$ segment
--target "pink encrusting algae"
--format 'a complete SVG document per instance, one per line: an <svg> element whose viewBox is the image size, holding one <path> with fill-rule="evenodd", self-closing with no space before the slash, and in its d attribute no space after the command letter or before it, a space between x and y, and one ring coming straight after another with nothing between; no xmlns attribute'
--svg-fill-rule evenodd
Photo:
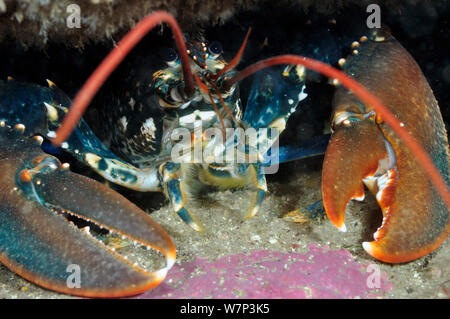
<svg viewBox="0 0 450 319"><path fill-rule="evenodd" d="M280 298L286 299L301 298L371 298L382 297L385 292L392 289L392 285L387 279L385 273L380 273L380 280L371 280L377 275L369 264L358 263L349 252L343 249L335 250L311 244L307 253L303 254L294 252L287 253L265 250L256 250L247 254L243 253L225 256L215 261L210 261L206 258L197 258L193 261L175 265L169 273L165 281L154 289L143 294L140 298Z"/></svg>

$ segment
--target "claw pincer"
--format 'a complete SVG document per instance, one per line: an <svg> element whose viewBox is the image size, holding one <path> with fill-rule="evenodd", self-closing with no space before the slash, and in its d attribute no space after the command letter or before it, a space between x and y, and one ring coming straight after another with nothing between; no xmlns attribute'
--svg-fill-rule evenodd
<svg viewBox="0 0 450 319"><path fill-rule="evenodd" d="M364 248L371 256L383 261L394 263L405 262L422 257L434 250L447 238L450 227L447 207L419 165L414 155L384 122L382 117L374 112L370 105L364 105L350 92L340 87L335 95L332 125L334 132L325 156L322 177L322 189L325 209L330 219L336 227L345 231L344 214L349 199L364 199L364 183L375 196L384 216L381 227L374 233L374 241L362 243ZM448 146L446 131L438 105L429 85L416 62L400 44L389 34L378 31L368 38L364 37L344 64L344 71L353 77L384 102L413 137L424 147L447 182L449 181Z"/></svg>
<svg viewBox="0 0 450 319"><path fill-rule="evenodd" d="M42 137L28 137L26 126L22 124L11 125L3 119L0 123L0 185L0 262L21 276L43 287L60 292L75 295L91 297L113 297L134 295L150 289L160 283L175 261L175 248L165 231L144 212L119 194L100 183L69 171L68 165L62 164L56 158L41 151ZM64 215L71 215L117 234L147 248L153 248L161 252L166 258L166 267L156 272L146 270L130 262L87 232L81 230L74 224L68 222ZM74 265L79 271L77 285L68 284ZM3 118L9 110L3 98L0 102Z"/></svg>

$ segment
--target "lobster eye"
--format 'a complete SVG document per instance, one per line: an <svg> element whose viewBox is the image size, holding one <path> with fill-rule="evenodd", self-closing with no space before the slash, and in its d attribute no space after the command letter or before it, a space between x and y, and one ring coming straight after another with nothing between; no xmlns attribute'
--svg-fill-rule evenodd
<svg viewBox="0 0 450 319"><path fill-rule="evenodd" d="M170 63L170 62L174 62L178 59L178 55L176 51L172 48L164 48L160 50L160 55L165 62Z"/></svg>
<svg viewBox="0 0 450 319"><path fill-rule="evenodd" d="M213 41L209 46L208 49L209 53L213 55L220 55L223 51L222 45L221 43L217 41Z"/></svg>

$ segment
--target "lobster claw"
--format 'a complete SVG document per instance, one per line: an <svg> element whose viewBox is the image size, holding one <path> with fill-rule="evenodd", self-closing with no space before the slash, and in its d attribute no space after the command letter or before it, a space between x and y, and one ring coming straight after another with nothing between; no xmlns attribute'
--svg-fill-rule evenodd
<svg viewBox="0 0 450 319"><path fill-rule="evenodd" d="M344 215L347 204L350 199L364 199L364 183L375 196L384 216L381 227L374 233L374 241L363 243L363 248L372 256L382 261L394 263L411 261L426 255L438 247L448 236L450 225L447 208L413 154L373 110L370 105L362 105L356 97L340 87L335 94L333 125L335 130L325 156L322 177L322 190L325 210L333 224L341 230L345 232ZM448 181L448 144L445 129L437 103L427 82L414 60L392 36L374 36L369 40L365 39L355 54L345 62L344 69L387 105L395 115L431 156L444 178Z"/></svg>
<svg viewBox="0 0 450 319"><path fill-rule="evenodd" d="M347 204L350 199L363 200L365 195L363 180L369 181L369 178L374 176L381 160L386 159L387 153L384 141L375 123L370 120L366 120L355 123L352 127L341 127L335 131L327 148L324 160L322 175L322 186L324 203L324 207L331 222L339 229L345 232L346 228L344 221L344 215Z"/></svg>
<svg viewBox="0 0 450 319"><path fill-rule="evenodd" d="M150 289L160 283L175 261L175 248L165 231L140 209L120 195L102 184L71 172L55 158L42 152L38 145L43 139L35 138L38 143L20 134L21 127L10 129L3 121L0 130L0 153L2 157L0 167L2 171L0 183L2 198L0 205L0 260L5 266L25 278L43 287L63 293L89 297L114 297L134 295ZM66 220L65 214L70 214L130 239L148 248L154 248L166 256L166 267L156 272L147 271L133 264L89 234ZM71 276L78 270L78 284L70 285Z"/></svg>

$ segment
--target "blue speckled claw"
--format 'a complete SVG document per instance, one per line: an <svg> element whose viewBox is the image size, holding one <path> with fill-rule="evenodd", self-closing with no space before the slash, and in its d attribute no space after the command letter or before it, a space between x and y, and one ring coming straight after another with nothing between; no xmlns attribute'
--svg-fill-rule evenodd
<svg viewBox="0 0 450 319"><path fill-rule="evenodd" d="M120 195L102 184L71 172L55 158L44 153L38 148L43 138L26 138L22 134L26 127L17 125L15 129L8 127L4 121L0 124L0 170L3 172L0 177L0 187L2 199L0 203L0 260L5 266L25 278L43 287L63 293L89 297L114 297L134 295L145 291L159 284L175 261L175 248L165 231L140 209ZM82 231L62 217L66 214L70 214L118 234L148 248L154 248L166 256L166 267L156 272L147 271L133 264L105 246L86 231ZM79 269L79 285L70 285L70 276L74 274L73 269Z"/></svg>

